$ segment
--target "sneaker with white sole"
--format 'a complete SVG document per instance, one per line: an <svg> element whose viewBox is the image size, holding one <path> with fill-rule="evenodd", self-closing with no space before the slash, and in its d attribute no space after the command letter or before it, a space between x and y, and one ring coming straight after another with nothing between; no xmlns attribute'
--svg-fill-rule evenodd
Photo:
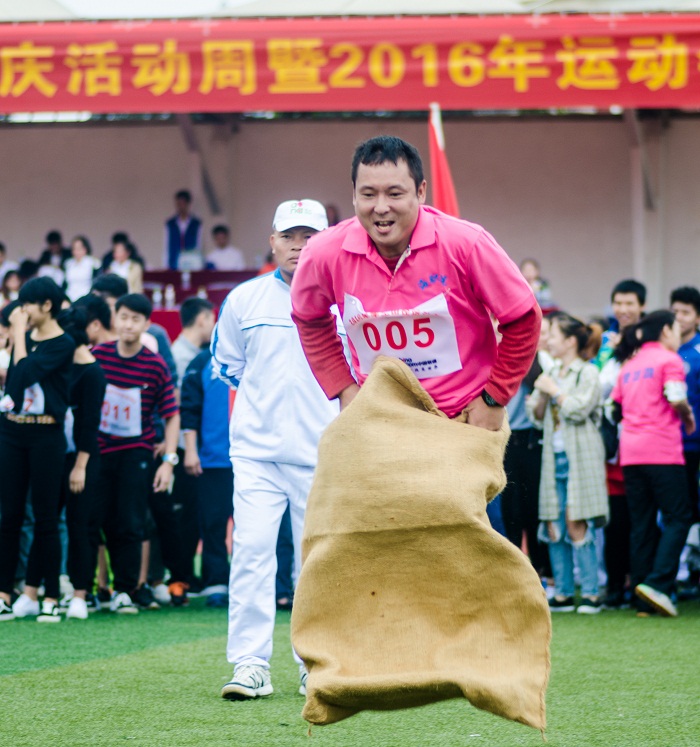
<svg viewBox="0 0 700 747"><path fill-rule="evenodd" d="M307 693L307 688L306 688L308 676L308 672L305 667L301 666L299 670L299 676L300 684L298 692L302 696L306 697Z"/></svg>
<svg viewBox="0 0 700 747"><path fill-rule="evenodd" d="M641 599L649 604L663 616L672 617L676 617L678 612L672 600L665 594L646 584L640 584L635 587L635 594Z"/></svg>
<svg viewBox="0 0 700 747"><path fill-rule="evenodd" d="M88 618L88 608L86 600L78 597L73 597L70 601L66 613L66 617L70 619L76 619L83 620Z"/></svg>
<svg viewBox="0 0 700 747"><path fill-rule="evenodd" d="M39 614L36 619L38 623L56 623L61 621L60 610L57 602L43 601L41 604L41 609Z"/></svg>
<svg viewBox="0 0 700 747"><path fill-rule="evenodd" d="M116 593L110 604L110 610L115 613L122 614L138 614L138 609L127 592Z"/></svg>
<svg viewBox="0 0 700 747"><path fill-rule="evenodd" d="M171 600L171 596L166 585L166 584L162 583L155 585L152 589L153 595L156 601L161 605L166 606L170 604Z"/></svg>
<svg viewBox="0 0 700 747"><path fill-rule="evenodd" d="M0 622L4 621L15 620L15 614L11 605L7 604L4 599L0 599Z"/></svg>
<svg viewBox="0 0 700 747"><path fill-rule="evenodd" d="M33 600L24 593L20 594L20 595L12 606L15 618L22 618L30 616L37 616L40 612L40 604L38 600Z"/></svg>
<svg viewBox="0 0 700 747"><path fill-rule="evenodd" d="M222 697L229 700L245 700L268 696L273 693L269 669L259 665L242 665L235 666L232 680L224 685L221 692Z"/></svg>

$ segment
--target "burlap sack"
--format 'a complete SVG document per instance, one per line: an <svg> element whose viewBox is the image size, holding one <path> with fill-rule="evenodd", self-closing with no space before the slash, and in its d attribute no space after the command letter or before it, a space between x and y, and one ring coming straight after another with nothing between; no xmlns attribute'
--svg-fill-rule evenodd
<svg viewBox="0 0 700 747"><path fill-rule="evenodd" d="M292 642L309 669L304 719L314 724L331 724L363 710L385 710L417 706L449 698L464 697L477 707L542 730L545 726L545 697L549 668L550 614L540 580L524 555L490 527L485 506L506 484L502 463L509 429L493 432L445 418L405 364L395 359L380 358L354 402L331 424L321 440L318 465L307 508L303 544L304 561L297 588L292 618Z"/></svg>

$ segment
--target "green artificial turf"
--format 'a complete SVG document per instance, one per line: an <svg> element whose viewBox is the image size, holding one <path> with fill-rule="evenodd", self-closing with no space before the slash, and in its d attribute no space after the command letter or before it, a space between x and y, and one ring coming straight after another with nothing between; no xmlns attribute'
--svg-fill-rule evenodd
<svg viewBox="0 0 700 747"><path fill-rule="evenodd" d="M289 642L289 613L278 613L272 671L275 695L255 702L226 702L219 697L219 689L232 672L225 659L226 611L206 609L200 599L187 608L144 612L134 617L97 613L87 621L66 621L51 626L25 620L0 624L0 732L4 747L103 745L267 747L423 747L430 745L541 746L539 732L476 710L465 701L455 700L408 711L361 714L332 726L308 728L299 715L304 701L296 694L298 682ZM683 603L679 619L637 618L630 612L604 612L597 616L566 614L555 616L546 741L552 747L697 747L700 741L700 602Z"/></svg>

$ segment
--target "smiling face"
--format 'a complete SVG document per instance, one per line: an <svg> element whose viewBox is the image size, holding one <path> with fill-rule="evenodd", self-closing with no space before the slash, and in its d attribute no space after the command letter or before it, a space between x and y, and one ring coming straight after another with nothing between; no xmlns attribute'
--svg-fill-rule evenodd
<svg viewBox="0 0 700 747"><path fill-rule="evenodd" d="M635 292L619 292L614 294L612 301L612 311L619 324L621 330L633 324L636 324L641 318L644 308Z"/></svg>
<svg viewBox="0 0 700 747"><path fill-rule="evenodd" d="M375 165L359 164L353 195L353 204L358 218L382 256L387 258L401 256L408 246L418 218L420 205L424 204L426 195L426 184L425 180L417 187L405 160L400 159L396 165L390 161Z"/></svg>
<svg viewBox="0 0 700 747"><path fill-rule="evenodd" d="M283 231L274 231L270 238L270 244L276 263L286 282L290 283L298 262L302 250L310 238L318 232L312 228L300 226Z"/></svg>
<svg viewBox="0 0 700 747"><path fill-rule="evenodd" d="M577 342L574 336L566 337L555 318L550 325L547 347L550 354L557 359L564 359L577 349Z"/></svg>
<svg viewBox="0 0 700 747"><path fill-rule="evenodd" d="M688 339L694 336L700 323L700 316L692 304L677 301L672 304L671 308L680 327L680 332L683 339Z"/></svg>

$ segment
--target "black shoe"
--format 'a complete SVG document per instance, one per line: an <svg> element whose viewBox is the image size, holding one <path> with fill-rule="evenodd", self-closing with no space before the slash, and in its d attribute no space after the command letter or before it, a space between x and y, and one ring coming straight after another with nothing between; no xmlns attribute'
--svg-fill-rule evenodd
<svg viewBox="0 0 700 747"><path fill-rule="evenodd" d="M558 597L554 597L549 600L549 607L551 612L574 612L575 606L573 597L568 597L561 599L556 598Z"/></svg>
<svg viewBox="0 0 700 747"><path fill-rule="evenodd" d="M109 605L114 595L113 594L112 590L106 587L102 587L98 589L97 595L97 599L101 605Z"/></svg>
<svg viewBox="0 0 700 747"><path fill-rule="evenodd" d="M152 589L146 583L136 590L132 596L132 601L141 609L155 610L160 609L160 606L154 597Z"/></svg>
<svg viewBox="0 0 700 747"><path fill-rule="evenodd" d="M602 603L603 610L618 610L629 609L630 605L629 601L623 592L612 592L607 594Z"/></svg>
<svg viewBox="0 0 700 747"><path fill-rule="evenodd" d="M602 608L601 600L586 596L583 596L576 610L577 613L582 614L599 614Z"/></svg>

